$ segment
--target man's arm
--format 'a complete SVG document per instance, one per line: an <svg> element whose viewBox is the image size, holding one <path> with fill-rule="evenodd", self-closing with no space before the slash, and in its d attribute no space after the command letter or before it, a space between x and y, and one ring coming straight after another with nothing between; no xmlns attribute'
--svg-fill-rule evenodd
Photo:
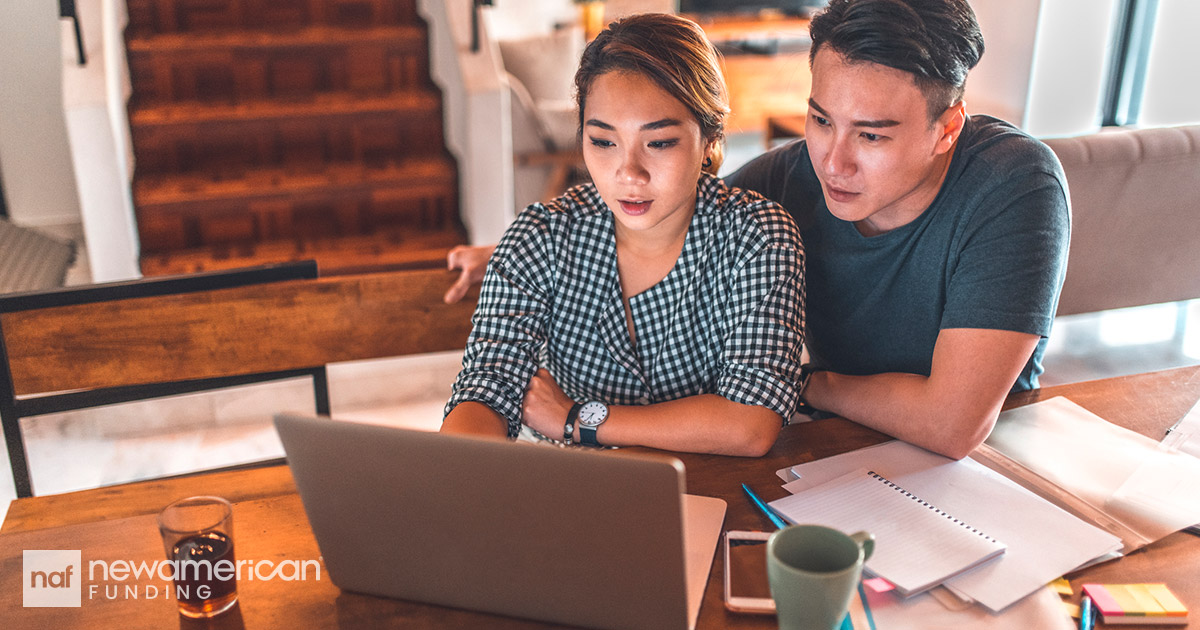
<svg viewBox="0 0 1200 630"><path fill-rule="evenodd" d="M481 283L486 271L488 262L497 245L479 246L458 246L450 250L447 255L447 268L451 270L460 269L461 273L458 279L450 288L444 296L445 303L450 304L459 302L472 286Z"/></svg>
<svg viewBox="0 0 1200 630"><path fill-rule="evenodd" d="M804 397L812 405L924 448L957 459L965 457L985 440L991 431L1005 399L1040 339L1037 335L1000 330L980 329L944 329L939 333L934 349L930 376L896 373L855 376L824 372L813 373Z"/></svg>

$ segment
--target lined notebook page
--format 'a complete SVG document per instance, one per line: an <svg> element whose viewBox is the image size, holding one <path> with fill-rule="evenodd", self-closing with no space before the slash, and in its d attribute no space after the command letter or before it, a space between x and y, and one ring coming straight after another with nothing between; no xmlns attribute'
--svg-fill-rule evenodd
<svg viewBox="0 0 1200 630"><path fill-rule="evenodd" d="M894 584L900 594L906 596L923 591L1002 554L1006 546L968 524L956 519L871 471L861 469L775 502L770 504L798 523L824 525L849 533L864 531L874 534L876 540L874 553L865 565L867 571Z"/></svg>

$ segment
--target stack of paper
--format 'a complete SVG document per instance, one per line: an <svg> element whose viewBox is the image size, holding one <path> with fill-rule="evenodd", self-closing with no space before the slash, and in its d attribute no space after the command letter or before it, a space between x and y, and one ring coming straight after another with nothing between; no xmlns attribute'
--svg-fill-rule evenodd
<svg viewBox="0 0 1200 630"><path fill-rule="evenodd" d="M1009 546L1003 555L972 570L943 582L948 588L997 612L1039 589L1057 577L1120 550L1120 539L1066 512L970 458L956 461L899 441L879 445L779 471L784 479L795 479L783 487L793 493L799 493L861 468L870 468L945 512ZM808 522L803 513L792 515L800 522Z"/></svg>

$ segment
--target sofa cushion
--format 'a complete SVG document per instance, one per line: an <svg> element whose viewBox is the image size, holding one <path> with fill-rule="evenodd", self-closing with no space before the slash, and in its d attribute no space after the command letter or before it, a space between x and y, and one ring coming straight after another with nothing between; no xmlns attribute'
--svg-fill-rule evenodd
<svg viewBox="0 0 1200 630"><path fill-rule="evenodd" d="M1070 191L1073 219L1068 267L1058 310L1062 315L1200 298L1200 125L1183 127L1106 131L1082 137L1045 140L1062 162Z"/></svg>

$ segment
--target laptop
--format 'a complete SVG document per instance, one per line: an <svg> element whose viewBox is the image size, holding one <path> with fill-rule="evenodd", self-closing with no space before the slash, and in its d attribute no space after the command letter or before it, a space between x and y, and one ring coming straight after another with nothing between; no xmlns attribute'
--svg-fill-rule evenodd
<svg viewBox="0 0 1200 630"><path fill-rule="evenodd" d="M727 506L721 499L685 495L684 469L680 460L666 456L556 448L543 445L422 432L286 413L275 416L275 424L331 581L342 590L582 627L667 630L695 628Z"/></svg>

